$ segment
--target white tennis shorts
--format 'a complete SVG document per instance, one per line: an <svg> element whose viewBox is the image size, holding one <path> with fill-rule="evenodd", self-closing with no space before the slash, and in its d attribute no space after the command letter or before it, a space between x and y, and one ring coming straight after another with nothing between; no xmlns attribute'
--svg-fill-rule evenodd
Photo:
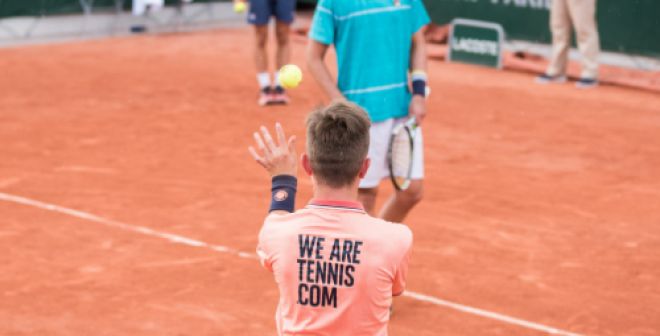
<svg viewBox="0 0 660 336"><path fill-rule="evenodd" d="M373 188L378 187L382 179L390 178L389 168L387 162L387 154L391 133L395 126L406 121L408 118L390 119L376 123L372 123L370 130L370 145L368 153L371 163L366 175L360 182L359 188ZM412 180L423 179L424 175L423 138L421 127L417 127L414 142L412 174Z"/></svg>

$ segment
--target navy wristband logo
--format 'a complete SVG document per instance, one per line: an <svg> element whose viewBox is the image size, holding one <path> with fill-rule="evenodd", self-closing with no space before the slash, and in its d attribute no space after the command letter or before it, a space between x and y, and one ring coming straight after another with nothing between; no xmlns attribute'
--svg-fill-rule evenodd
<svg viewBox="0 0 660 336"><path fill-rule="evenodd" d="M288 192L285 190L279 190L274 194L273 199L278 202L285 201L288 197Z"/></svg>
<svg viewBox="0 0 660 336"><path fill-rule="evenodd" d="M295 200L297 185L297 179L295 176L287 175L280 175L272 177L271 198L271 202L269 212L277 210L283 210L291 213L294 212L295 206Z"/></svg>

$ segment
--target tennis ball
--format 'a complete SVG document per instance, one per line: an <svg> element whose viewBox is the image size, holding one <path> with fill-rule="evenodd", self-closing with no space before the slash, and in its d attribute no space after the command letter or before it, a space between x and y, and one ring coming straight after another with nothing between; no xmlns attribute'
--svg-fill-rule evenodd
<svg viewBox="0 0 660 336"><path fill-rule="evenodd" d="M302 73L301 69L297 66L293 64L289 64L282 67L279 72L279 78L281 83L284 88L289 89L294 88L298 86L302 79Z"/></svg>
<svg viewBox="0 0 660 336"><path fill-rule="evenodd" d="M233 8L236 13L243 13L246 9L246 5L244 1L236 1Z"/></svg>

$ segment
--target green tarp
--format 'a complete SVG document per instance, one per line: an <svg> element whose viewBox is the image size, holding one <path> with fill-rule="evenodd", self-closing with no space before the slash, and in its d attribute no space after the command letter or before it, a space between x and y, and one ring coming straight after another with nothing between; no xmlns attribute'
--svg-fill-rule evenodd
<svg viewBox="0 0 660 336"><path fill-rule="evenodd" d="M440 24L446 24L455 18L462 18L489 21L501 24L504 28L508 38L545 43L550 43L550 34L548 20L551 0L423 0L434 22ZM660 0L597 0L597 17L601 39L602 48L606 50L660 57ZM316 0L297 0L302 3L314 3Z"/></svg>

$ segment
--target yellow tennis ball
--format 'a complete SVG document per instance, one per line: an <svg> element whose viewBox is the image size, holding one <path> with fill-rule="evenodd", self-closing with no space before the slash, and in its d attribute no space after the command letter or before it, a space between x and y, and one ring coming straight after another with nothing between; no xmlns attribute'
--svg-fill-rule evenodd
<svg viewBox="0 0 660 336"><path fill-rule="evenodd" d="M301 69L297 66L293 64L289 64L282 67L279 72L279 78L281 83L284 88L289 89L297 87L302 80L302 73Z"/></svg>
<svg viewBox="0 0 660 336"><path fill-rule="evenodd" d="M236 1L234 4L234 11L237 13L243 13L246 9L246 5L244 1Z"/></svg>

